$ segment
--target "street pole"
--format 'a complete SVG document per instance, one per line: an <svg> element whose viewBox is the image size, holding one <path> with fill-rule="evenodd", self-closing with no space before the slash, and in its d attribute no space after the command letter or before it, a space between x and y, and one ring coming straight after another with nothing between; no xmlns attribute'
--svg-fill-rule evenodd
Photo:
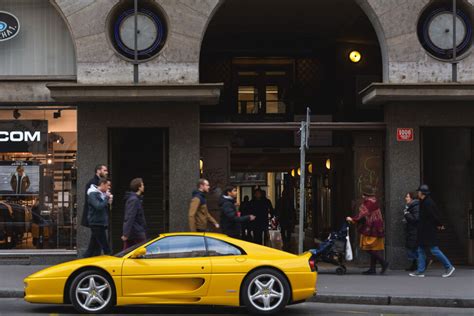
<svg viewBox="0 0 474 316"><path fill-rule="evenodd" d="M456 0L453 0L453 46L452 65L452 80L453 82L457 82L457 54L456 35L456 25L457 15Z"/></svg>
<svg viewBox="0 0 474 316"><path fill-rule="evenodd" d="M133 72L133 76L134 84L138 84L139 80L138 67L138 0L134 0L134 55Z"/></svg>
<svg viewBox="0 0 474 316"><path fill-rule="evenodd" d="M310 110L308 107L307 110L306 121L302 121L300 129L300 178L299 201L299 221L298 244L298 253L303 253L304 235L304 216L306 208L305 183L306 167L305 169L306 163L305 154L308 147L308 143L310 122Z"/></svg>

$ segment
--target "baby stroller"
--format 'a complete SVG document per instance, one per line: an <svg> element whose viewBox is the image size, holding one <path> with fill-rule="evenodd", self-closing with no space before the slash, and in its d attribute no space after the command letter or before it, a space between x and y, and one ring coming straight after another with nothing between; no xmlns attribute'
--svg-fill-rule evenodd
<svg viewBox="0 0 474 316"><path fill-rule="evenodd" d="M347 238L349 231L349 227L345 223L339 231L331 232L326 240L321 243L317 249L310 250L316 262L324 262L332 264L337 266L336 271L336 275L344 275L347 270L344 264L346 260L346 246ZM349 256L352 257L352 254Z"/></svg>

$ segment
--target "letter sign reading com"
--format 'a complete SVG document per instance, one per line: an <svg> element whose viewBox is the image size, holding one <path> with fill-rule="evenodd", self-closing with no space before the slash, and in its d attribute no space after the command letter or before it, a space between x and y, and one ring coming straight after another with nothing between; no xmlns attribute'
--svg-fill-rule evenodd
<svg viewBox="0 0 474 316"><path fill-rule="evenodd" d="M414 132L413 128L397 128L397 141L402 142L413 141L414 139Z"/></svg>
<svg viewBox="0 0 474 316"><path fill-rule="evenodd" d="M20 152L43 153L47 153L48 143L48 122L44 120L14 120L4 121L0 120L0 152Z"/></svg>

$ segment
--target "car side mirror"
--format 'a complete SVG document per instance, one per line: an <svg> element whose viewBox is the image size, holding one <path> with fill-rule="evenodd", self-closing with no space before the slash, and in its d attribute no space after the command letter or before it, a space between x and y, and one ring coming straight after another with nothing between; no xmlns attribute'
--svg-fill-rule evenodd
<svg viewBox="0 0 474 316"><path fill-rule="evenodd" d="M134 251L130 257L132 259L136 259L143 258L146 254L146 248L142 247Z"/></svg>

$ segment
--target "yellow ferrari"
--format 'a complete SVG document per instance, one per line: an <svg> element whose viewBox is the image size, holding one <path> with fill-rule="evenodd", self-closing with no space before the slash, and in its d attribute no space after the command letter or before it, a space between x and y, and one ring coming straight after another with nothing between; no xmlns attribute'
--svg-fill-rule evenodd
<svg viewBox="0 0 474 316"><path fill-rule="evenodd" d="M84 313L104 313L114 306L160 304L174 305L185 304L243 306L253 313L270 314L282 310L286 305L301 302L315 294L316 289L317 269L310 253L305 253L299 256L274 249L212 233L170 233L161 235L155 239L135 246L113 256L103 256L76 260L51 267L28 276L25 280L25 300L32 303L72 304L77 311Z"/></svg>

